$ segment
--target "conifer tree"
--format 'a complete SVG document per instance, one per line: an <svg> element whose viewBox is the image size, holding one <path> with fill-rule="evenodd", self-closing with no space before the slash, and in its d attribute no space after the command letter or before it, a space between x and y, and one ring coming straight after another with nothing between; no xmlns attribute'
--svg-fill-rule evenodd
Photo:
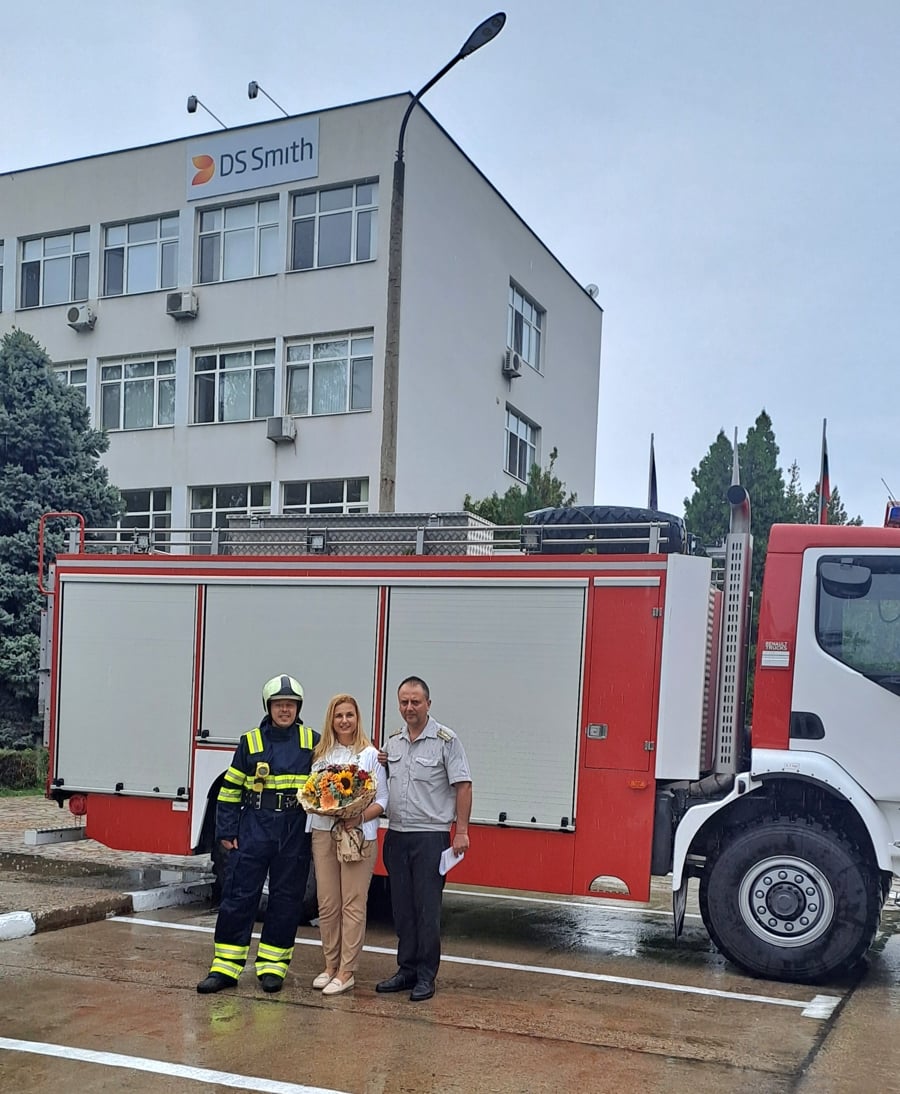
<svg viewBox="0 0 900 1094"><path fill-rule="evenodd" d="M118 491L109 484L106 469L99 464L99 456L108 446L106 435L91 428L88 413L80 393L60 383L43 348L28 334L15 329L0 339L0 746L30 744L37 730L36 709L40 615L44 600L37 587L37 531L40 515L51 510L73 510L83 514L88 525L107 526L116 521L122 504ZM55 527L47 540L50 556L63 545L63 530Z"/></svg>
<svg viewBox="0 0 900 1094"><path fill-rule="evenodd" d="M525 513L547 507L566 507L575 504L576 494L567 491L566 485L555 473L554 468L558 453L555 447L551 451L547 469L541 469L537 463L532 465L526 488L514 484L501 496L496 492L482 500L476 500L467 494L463 503L464 510L474 513L498 525L516 525L525 523Z"/></svg>

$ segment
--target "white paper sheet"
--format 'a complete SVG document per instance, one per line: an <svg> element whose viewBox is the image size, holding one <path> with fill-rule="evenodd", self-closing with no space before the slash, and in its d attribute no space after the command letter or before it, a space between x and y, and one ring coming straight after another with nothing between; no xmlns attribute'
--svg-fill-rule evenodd
<svg viewBox="0 0 900 1094"><path fill-rule="evenodd" d="M441 875L445 875L462 860L466 856L464 852L457 856L454 852L452 846L443 852L440 860L439 871Z"/></svg>

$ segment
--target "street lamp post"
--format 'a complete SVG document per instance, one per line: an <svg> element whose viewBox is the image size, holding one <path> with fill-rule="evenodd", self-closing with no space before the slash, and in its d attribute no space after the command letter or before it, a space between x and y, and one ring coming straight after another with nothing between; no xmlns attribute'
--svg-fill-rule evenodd
<svg viewBox="0 0 900 1094"><path fill-rule="evenodd" d="M406 128L412 111L425 93L459 62L496 37L506 22L506 13L499 12L484 20L471 34L457 54L427 82L411 100L402 119L393 171L388 262L387 306L385 324L385 350L383 384L383 417L380 474L379 512L395 512L398 390L404 188L405 184L404 142Z"/></svg>

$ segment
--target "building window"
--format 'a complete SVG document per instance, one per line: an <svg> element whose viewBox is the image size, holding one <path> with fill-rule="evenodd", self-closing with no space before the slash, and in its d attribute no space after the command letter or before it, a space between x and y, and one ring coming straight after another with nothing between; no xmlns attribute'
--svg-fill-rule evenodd
<svg viewBox="0 0 900 1094"><path fill-rule="evenodd" d="M542 334L545 312L531 299L511 283L509 294L508 332L507 343L509 348L520 355L523 361L539 372L541 371L541 356Z"/></svg>
<svg viewBox="0 0 900 1094"><path fill-rule="evenodd" d="M177 214L124 224L112 225L105 229L104 240L103 294L109 296L138 293L175 287L177 283L177 265L179 220Z"/></svg>
<svg viewBox="0 0 900 1094"><path fill-rule="evenodd" d="M214 528L227 528L229 515L246 515L252 512L270 513L271 483L257 483L194 487L190 489L191 508L192 548L193 553L208 553L211 540L210 530Z"/></svg>
<svg viewBox="0 0 900 1094"><path fill-rule="evenodd" d="M287 347L287 414L298 416L341 413L372 409L373 336L369 332L358 335L306 339L289 343Z"/></svg>
<svg viewBox="0 0 900 1094"><path fill-rule="evenodd" d="M291 234L291 270L326 267L369 260L375 257L375 240L377 213L377 182L370 181L297 194L293 196Z"/></svg>
<svg viewBox="0 0 900 1094"><path fill-rule="evenodd" d="M194 359L194 423L202 423L242 421L268 417L274 414L275 347L271 343L263 346L234 347L198 352Z"/></svg>
<svg viewBox="0 0 900 1094"><path fill-rule="evenodd" d="M274 273L279 270L278 238L279 200L275 198L200 211L199 259L199 283L208 283L233 280Z"/></svg>
<svg viewBox="0 0 900 1094"><path fill-rule="evenodd" d="M101 428L108 430L141 429L173 425L175 400L175 362L172 356L152 356L101 364Z"/></svg>
<svg viewBox="0 0 900 1094"><path fill-rule="evenodd" d="M73 362L61 363L53 365L53 371L60 382L64 385L77 389L87 405L87 361L75 361Z"/></svg>
<svg viewBox="0 0 900 1094"><path fill-rule="evenodd" d="M507 407L506 436L506 455L505 470L520 481L527 482L531 467L537 463L537 443L539 428Z"/></svg>
<svg viewBox="0 0 900 1094"><path fill-rule="evenodd" d="M77 230L23 241L21 273L21 307L26 308L88 300L89 257L89 230Z"/></svg>
<svg viewBox="0 0 900 1094"><path fill-rule="evenodd" d="M3 283L4 261L4 242L0 239L0 311L2 311L3 303Z"/></svg>
<svg viewBox="0 0 900 1094"><path fill-rule="evenodd" d="M286 483L283 486L283 512L308 514L317 513L368 513L369 484L366 478L358 479L341 479Z"/></svg>
<svg viewBox="0 0 900 1094"><path fill-rule="evenodd" d="M120 491L125 507L125 514L120 518L118 528L123 529L171 530L171 490L167 488L154 488L152 489L130 490ZM154 550L167 550L169 546L169 536L164 534L153 538L151 545ZM128 543L131 537L120 536L120 541Z"/></svg>

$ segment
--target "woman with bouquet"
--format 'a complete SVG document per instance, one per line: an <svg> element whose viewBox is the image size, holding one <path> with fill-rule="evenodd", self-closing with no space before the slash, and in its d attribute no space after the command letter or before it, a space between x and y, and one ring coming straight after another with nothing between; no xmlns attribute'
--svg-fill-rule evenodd
<svg viewBox="0 0 900 1094"><path fill-rule="evenodd" d="M377 752L364 732L357 700L348 694L338 694L330 701L320 742L313 752L312 774L301 802L309 813L307 827L312 833L312 851L317 883L320 928L325 968L312 982L325 995L337 995L354 987L354 975L364 940L368 892L377 854L378 819L386 810L389 785L384 767L378 763Z"/></svg>

